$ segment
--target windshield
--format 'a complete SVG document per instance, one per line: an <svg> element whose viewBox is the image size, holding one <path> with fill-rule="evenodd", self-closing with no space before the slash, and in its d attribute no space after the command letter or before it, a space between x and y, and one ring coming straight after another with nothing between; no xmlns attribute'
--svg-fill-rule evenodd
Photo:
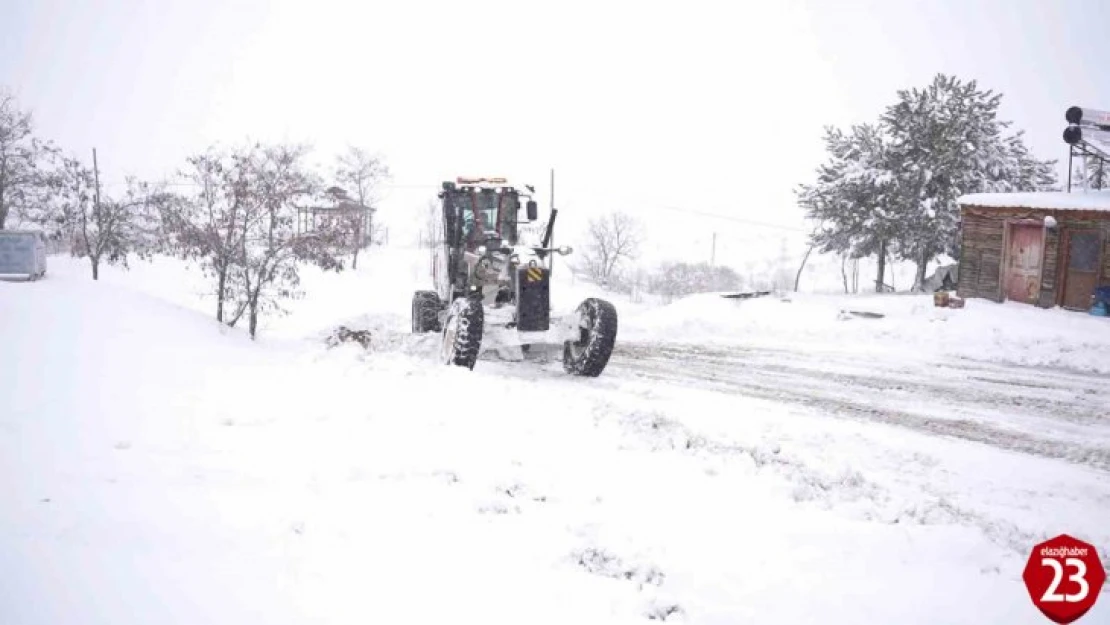
<svg viewBox="0 0 1110 625"><path fill-rule="evenodd" d="M461 215L463 224L463 236L467 242L473 243L491 236L498 236L510 239L514 237L519 201L514 193L499 194L492 191L481 190L458 194L455 199L455 203Z"/></svg>

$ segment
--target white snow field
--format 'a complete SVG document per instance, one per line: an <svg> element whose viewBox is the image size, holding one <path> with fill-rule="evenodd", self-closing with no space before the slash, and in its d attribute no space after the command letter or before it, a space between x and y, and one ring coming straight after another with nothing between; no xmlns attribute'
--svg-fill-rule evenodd
<svg viewBox="0 0 1110 625"><path fill-rule="evenodd" d="M1064 532L1093 543L1110 563L1110 321L1085 315L971 300L963 310L933 309L930 295L730 300L703 294L658 309L615 300L621 316L617 350L601 378L569 378L557 362L513 364L483 359L471 372L434 363L438 336L408 334L411 292L426 285L426 260L416 249L378 249L362 256L358 272L306 275L306 297L293 303L291 315L266 322L258 342L216 324L199 275L170 259L107 270L95 284L79 261L51 256L47 278L38 283L0 283L0 612L2 625L489 623L755 623L1044 624L1020 576L1033 543ZM373 346L327 348L321 338L340 324L373 330ZM555 296L564 311L590 292L556 268ZM1081 623L1110 623L1110 587ZM886 313L883 319L837 318L848 308Z"/></svg>

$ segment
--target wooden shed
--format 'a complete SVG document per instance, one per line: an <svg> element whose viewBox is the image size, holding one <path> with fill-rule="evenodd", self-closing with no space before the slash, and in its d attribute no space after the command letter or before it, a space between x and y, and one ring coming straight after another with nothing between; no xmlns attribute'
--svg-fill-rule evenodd
<svg viewBox="0 0 1110 625"><path fill-rule="evenodd" d="M1096 287L1110 286L1110 191L1075 191L1071 192L1006 193L971 194L958 198L962 220L959 276L957 293L964 298L983 298L998 302L1015 301L1047 308L1058 306L1074 310L1088 310Z"/></svg>

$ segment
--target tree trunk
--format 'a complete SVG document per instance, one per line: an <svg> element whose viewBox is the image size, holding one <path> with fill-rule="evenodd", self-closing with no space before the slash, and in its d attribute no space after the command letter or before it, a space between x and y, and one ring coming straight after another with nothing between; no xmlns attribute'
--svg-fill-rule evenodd
<svg viewBox="0 0 1110 625"><path fill-rule="evenodd" d="M800 278L810 255L814 246L812 244L807 250L803 258L800 266L796 275L794 286L794 292L798 292L800 283Z"/></svg>
<svg viewBox="0 0 1110 625"><path fill-rule="evenodd" d="M94 281L98 280L99 258L90 256L91 265L92 269L92 276Z"/></svg>
<svg viewBox="0 0 1110 625"><path fill-rule="evenodd" d="M252 340L256 339L256 335L258 316L257 299L253 298L249 306L249 333Z"/></svg>
<svg viewBox="0 0 1110 625"><path fill-rule="evenodd" d="M357 270L357 265L359 253L360 245L361 241L357 241L356 245L353 252L352 270Z"/></svg>
<svg viewBox="0 0 1110 625"><path fill-rule="evenodd" d="M925 283L928 260L928 254L924 250L917 262L917 271L915 279L915 285L914 290L920 292L925 292Z"/></svg>
<svg viewBox="0 0 1110 625"><path fill-rule="evenodd" d="M226 267L218 272L217 301L217 307L216 318L219 323L222 323L224 319L224 307L226 284L227 272Z"/></svg>
<svg viewBox="0 0 1110 625"><path fill-rule="evenodd" d="M850 293L849 288L848 278L847 274L846 269L847 256L842 256L841 271L844 289L846 294Z"/></svg>
<svg viewBox="0 0 1110 625"><path fill-rule="evenodd" d="M0 180L0 230L4 230L10 207L7 201L7 192L6 185Z"/></svg>
<svg viewBox="0 0 1110 625"><path fill-rule="evenodd" d="M246 303L240 302L237 308L231 318L226 322L228 326L234 328L243 315L247 309Z"/></svg>
<svg viewBox="0 0 1110 625"><path fill-rule="evenodd" d="M884 289L885 281L886 259L886 243L884 240L880 245L878 256L877 278L875 288L875 292L882 293Z"/></svg>

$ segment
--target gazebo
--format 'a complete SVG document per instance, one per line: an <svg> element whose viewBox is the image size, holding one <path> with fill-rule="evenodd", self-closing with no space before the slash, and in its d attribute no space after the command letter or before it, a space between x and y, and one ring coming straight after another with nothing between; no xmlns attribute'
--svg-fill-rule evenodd
<svg viewBox="0 0 1110 625"><path fill-rule="evenodd" d="M338 219L353 219L359 226L358 230L360 239L359 245L363 245L369 241L371 230L373 214L377 209L362 204L350 198L344 189L332 186L325 193L334 202L329 206L311 206L298 208L298 221L297 226L298 232L310 232L316 229L322 223L332 222Z"/></svg>

